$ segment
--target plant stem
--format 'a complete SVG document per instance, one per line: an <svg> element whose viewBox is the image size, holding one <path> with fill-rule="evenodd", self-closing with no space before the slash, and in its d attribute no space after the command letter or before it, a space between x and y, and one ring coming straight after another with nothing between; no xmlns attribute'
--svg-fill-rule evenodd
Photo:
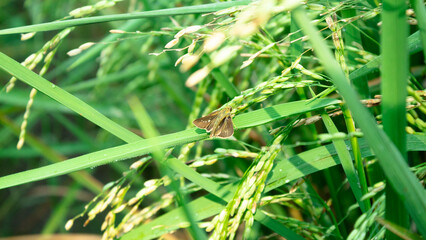
<svg viewBox="0 0 426 240"><path fill-rule="evenodd" d="M406 5L405 1L401 0L383 0L382 27L382 69L381 73L382 77L382 104L383 124L384 130L391 140L399 150L403 158L407 158L406 147L406 139L405 135L406 119L405 99L407 94L408 64L408 59L407 36L408 28L405 15ZM387 184L386 191L386 219L407 229L409 225L409 217L402 200L398 195L392 184ZM399 239L399 237L390 231L387 231L387 239Z"/></svg>

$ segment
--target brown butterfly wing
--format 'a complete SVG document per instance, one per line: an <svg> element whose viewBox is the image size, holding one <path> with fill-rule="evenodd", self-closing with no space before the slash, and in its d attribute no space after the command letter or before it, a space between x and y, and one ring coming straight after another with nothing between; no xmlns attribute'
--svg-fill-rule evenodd
<svg viewBox="0 0 426 240"><path fill-rule="evenodd" d="M228 116L220 123L218 129L215 134L216 137L223 138L227 138L232 136L234 132L234 130L231 116Z"/></svg>
<svg viewBox="0 0 426 240"><path fill-rule="evenodd" d="M225 122L225 118L223 118L218 124L216 128L214 129L209 129L212 130L210 134L210 137L214 137L220 134L222 128ZM216 121L219 121L217 118ZM211 127L210 125L209 127Z"/></svg>
<svg viewBox="0 0 426 240"><path fill-rule="evenodd" d="M212 131L213 128L216 121L218 121L218 119L216 118L212 120L211 120L209 125L206 127L206 131L208 132Z"/></svg>
<svg viewBox="0 0 426 240"><path fill-rule="evenodd" d="M216 116L217 118L218 112L219 111L215 111L206 116L199 118L193 121L193 124L199 128L204 129L206 129L208 133L209 132L212 130L214 123Z"/></svg>

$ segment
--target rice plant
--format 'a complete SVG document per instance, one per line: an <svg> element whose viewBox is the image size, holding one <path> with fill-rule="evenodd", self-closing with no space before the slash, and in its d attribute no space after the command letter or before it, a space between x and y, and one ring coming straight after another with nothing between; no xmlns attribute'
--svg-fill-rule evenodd
<svg viewBox="0 0 426 240"><path fill-rule="evenodd" d="M46 237L55 234L93 234L103 239L421 239L426 236L426 195L424 190L426 137L425 112L425 89L426 8L423 1L333 1L245 0L222 2L188 1L125 1L113 0L64 2L28 1L22 6L12 0L5 0L0 6L0 77L4 86L0 93L1 111L0 232L1 237L35 234Z"/></svg>

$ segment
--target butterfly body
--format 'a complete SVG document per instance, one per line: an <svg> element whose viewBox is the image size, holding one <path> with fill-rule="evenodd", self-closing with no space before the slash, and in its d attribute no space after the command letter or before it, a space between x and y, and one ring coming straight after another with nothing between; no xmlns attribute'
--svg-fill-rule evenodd
<svg viewBox="0 0 426 240"><path fill-rule="evenodd" d="M210 132L210 137L228 138L232 136L234 132L232 120L232 113L231 115L232 107L225 107L225 108L213 112L203 117L197 119L193 121L194 125L199 128L204 129L208 132Z"/></svg>

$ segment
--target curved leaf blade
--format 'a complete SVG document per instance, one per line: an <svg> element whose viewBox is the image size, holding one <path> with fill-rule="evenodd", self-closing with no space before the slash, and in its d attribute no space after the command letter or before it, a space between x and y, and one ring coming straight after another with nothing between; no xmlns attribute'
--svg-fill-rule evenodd
<svg viewBox="0 0 426 240"><path fill-rule="evenodd" d="M167 148L183 144L208 138L208 134L204 130L194 128L175 133L138 141L107 149L91 153L58 163L6 176L0 178L0 189L62 175L87 168L91 168L116 161L123 160L149 153L162 148ZM241 114L235 117L235 124L237 129L246 128L268 123L274 121L293 115L324 108L324 107L338 103L339 101L335 99L317 99L313 101L301 101L281 104L247 113Z"/></svg>
<svg viewBox="0 0 426 240"><path fill-rule="evenodd" d="M174 8L165 9L148 11L122 14L116 14L104 16L89 17L69 20L57 21L25 26L19 27L0 30L0 35L34 32L39 32L63 29L69 27L114 21L147 18L192 14L208 13L218 11L227 8L240 5L246 5L252 1L247 0L243 0L237 1L216 3Z"/></svg>

